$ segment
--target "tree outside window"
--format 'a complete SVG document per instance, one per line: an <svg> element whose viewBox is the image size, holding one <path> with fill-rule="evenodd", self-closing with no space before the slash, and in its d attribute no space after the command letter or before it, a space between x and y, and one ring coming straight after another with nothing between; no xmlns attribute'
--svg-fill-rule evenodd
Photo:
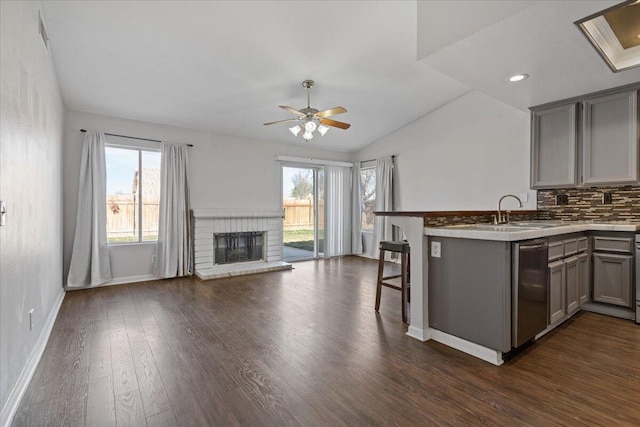
<svg viewBox="0 0 640 427"><path fill-rule="evenodd" d="M364 168L360 170L361 198L361 229L364 231L371 231L373 230L375 215L374 216L376 193L375 195L376 183L376 171L374 166L370 168Z"/></svg>

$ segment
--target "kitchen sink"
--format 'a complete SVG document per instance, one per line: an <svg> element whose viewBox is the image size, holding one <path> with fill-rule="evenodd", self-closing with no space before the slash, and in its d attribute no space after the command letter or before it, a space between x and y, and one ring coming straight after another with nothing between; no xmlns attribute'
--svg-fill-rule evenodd
<svg viewBox="0 0 640 427"><path fill-rule="evenodd" d="M453 226L456 228L461 228L469 230L487 231L506 232L511 232L543 229L544 227L536 225L529 225L507 224L500 224L496 225L492 224L467 224L463 225Z"/></svg>
<svg viewBox="0 0 640 427"><path fill-rule="evenodd" d="M565 223L557 221L546 221L543 220L539 221L518 221L507 225L516 226L530 227L543 228L550 228L565 225Z"/></svg>

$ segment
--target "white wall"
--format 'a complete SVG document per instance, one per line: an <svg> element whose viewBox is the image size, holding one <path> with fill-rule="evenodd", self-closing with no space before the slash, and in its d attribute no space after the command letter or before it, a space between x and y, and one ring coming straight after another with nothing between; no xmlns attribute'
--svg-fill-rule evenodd
<svg viewBox="0 0 640 427"><path fill-rule="evenodd" d="M527 192L528 198L524 208L536 209L535 191L529 190L529 137L530 121L528 113L518 110L477 91L471 91L450 103L358 151L352 155L352 161L361 161L396 154L396 168L395 172L396 210L436 211L441 210L495 210L500 196L509 193L517 195ZM511 198L503 202L506 208L516 208L518 203Z"/></svg>
<svg viewBox="0 0 640 427"><path fill-rule="evenodd" d="M0 407L2 411L1 425L7 422L22 389L27 383L48 335L47 321L55 314L62 296L62 205L61 166L63 116L64 112L51 56L46 54L38 33L38 9L42 9L40 2L19 2L1 1L0 6L0 78L1 82L0 127L0 199L6 202L8 212L6 226L0 227ZM34 310L33 329L30 330L28 312Z"/></svg>
<svg viewBox="0 0 640 427"><path fill-rule="evenodd" d="M312 142L298 145L220 135L208 132L122 119L82 112L68 111L66 115L64 154L64 265L65 279L68 271L75 228L78 183L82 136L78 129L92 129L104 132L175 142L194 144L190 151L190 176L191 204L193 209L245 209L268 210L281 209L281 174L280 163L275 161L276 155L283 155L334 160L348 160L348 154L317 149ZM151 255L155 252L155 245L143 244L115 246L110 248L114 281L121 281L125 278L142 277L152 273Z"/></svg>

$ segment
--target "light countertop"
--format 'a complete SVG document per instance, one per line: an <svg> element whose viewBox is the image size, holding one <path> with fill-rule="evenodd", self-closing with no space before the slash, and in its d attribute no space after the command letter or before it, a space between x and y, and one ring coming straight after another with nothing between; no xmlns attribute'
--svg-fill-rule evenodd
<svg viewBox="0 0 640 427"><path fill-rule="evenodd" d="M632 232L640 232L640 222L625 222L621 221L567 222L538 220L521 223L496 225L488 224L474 224L438 227L424 227L424 235L429 236L501 241L516 241L533 239L563 234L590 231L609 231Z"/></svg>

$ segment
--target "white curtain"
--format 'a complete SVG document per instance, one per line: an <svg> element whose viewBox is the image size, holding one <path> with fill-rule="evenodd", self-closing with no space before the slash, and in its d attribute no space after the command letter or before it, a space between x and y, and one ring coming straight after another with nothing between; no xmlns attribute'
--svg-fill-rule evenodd
<svg viewBox="0 0 640 427"><path fill-rule="evenodd" d="M376 165L376 192L375 211L391 211L394 209L393 202L393 157L385 157L377 160ZM375 258L379 258L379 245L380 241L391 240L393 239L392 227L387 217L380 216L376 216L374 222L372 247L370 253L371 257Z"/></svg>
<svg viewBox="0 0 640 427"><path fill-rule="evenodd" d="M361 228L362 214L361 183L359 162L353 165L352 180L352 231L351 254L362 254L363 250Z"/></svg>
<svg viewBox="0 0 640 427"><path fill-rule="evenodd" d="M112 278L106 231L106 174L105 151L105 134L92 131L87 131L84 136L81 163L78 199L78 205L75 234L69 273L67 280L67 287L92 287L109 282Z"/></svg>
<svg viewBox="0 0 640 427"><path fill-rule="evenodd" d="M325 168L325 221L324 244L324 253L325 257L329 257L349 254L351 251L351 224L352 220L351 215L351 167L327 165Z"/></svg>
<svg viewBox="0 0 640 427"><path fill-rule="evenodd" d="M191 230L190 231L188 173L188 147L184 144L171 144L163 143L162 149L161 172L161 190L159 206L159 227L157 249L157 254L154 272L158 278L168 278L193 274L192 273Z"/></svg>

